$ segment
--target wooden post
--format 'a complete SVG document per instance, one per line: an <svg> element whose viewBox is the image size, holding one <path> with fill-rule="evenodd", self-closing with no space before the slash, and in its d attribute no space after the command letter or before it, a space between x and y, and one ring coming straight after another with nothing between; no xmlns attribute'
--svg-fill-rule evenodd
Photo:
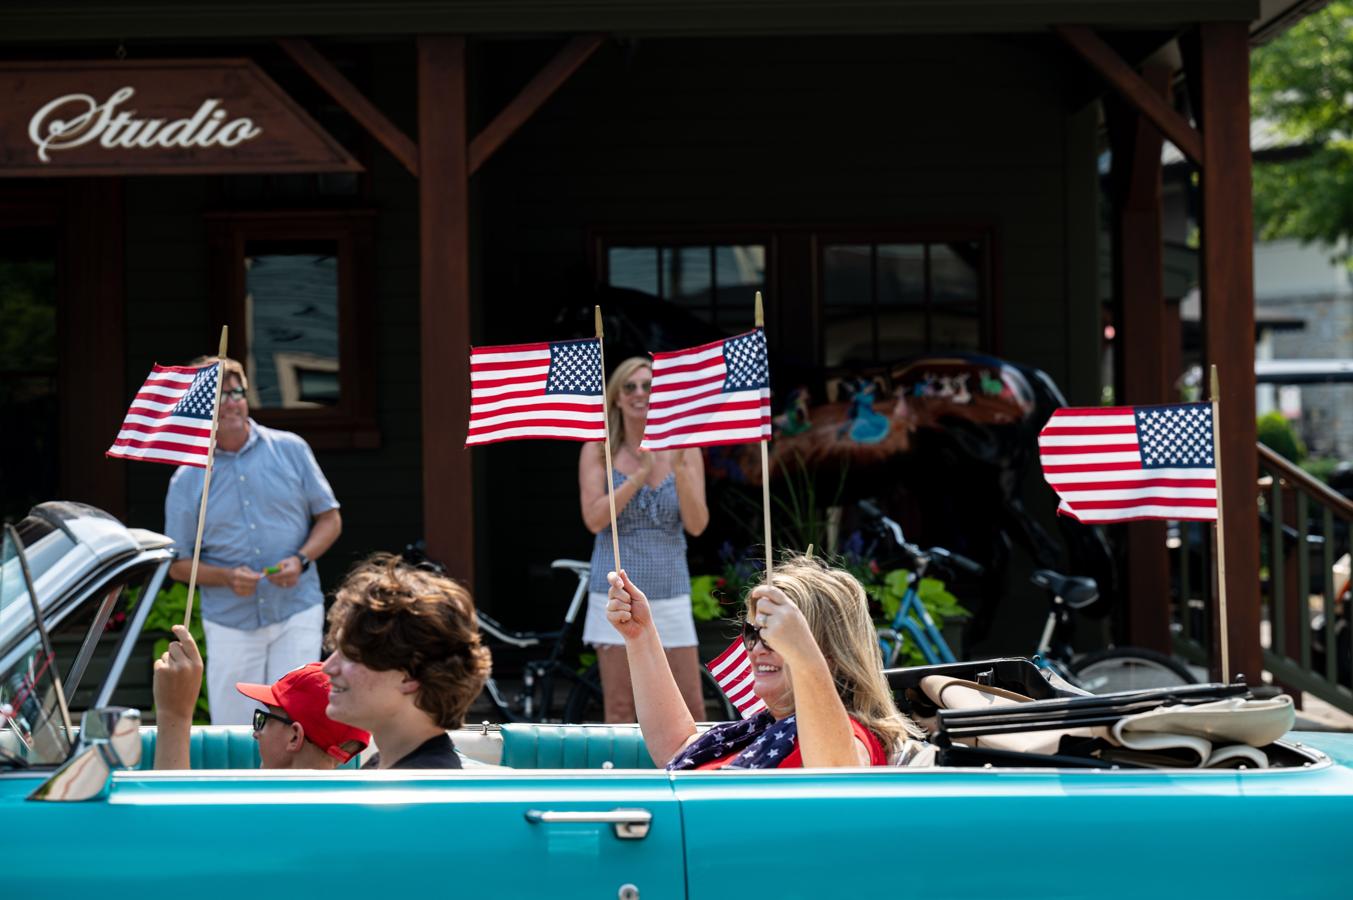
<svg viewBox="0 0 1353 900"><path fill-rule="evenodd" d="M1230 675L1243 674L1250 684L1259 684L1261 673L1259 555L1254 353L1253 231L1252 222L1248 29L1244 22L1200 24L1197 64L1203 150L1201 174L1202 314L1206 363L1223 373L1219 392L1226 414L1218 430L1219 466L1227 474L1221 512L1230 566L1226 573ZM1220 675L1218 645L1212 654L1213 677ZM1214 636L1221 632L1214 607Z"/></svg>
<svg viewBox="0 0 1353 900"><path fill-rule="evenodd" d="M765 544L766 576L768 584L773 564L771 521L771 501L769 480L770 476L768 457L769 438L763 438L760 442L761 473L763 488L763 517ZM755 295L754 320L756 327L764 329L764 311L761 292L757 291Z"/></svg>
<svg viewBox="0 0 1353 900"><path fill-rule="evenodd" d="M429 556L445 565L451 575L473 585L474 511L471 456L461 444L468 424L470 319L469 242L465 41L462 37L426 36L417 38L418 115L419 121L418 154L420 214L420 325L423 496L423 532Z"/></svg>
<svg viewBox="0 0 1353 900"><path fill-rule="evenodd" d="M604 356L604 330L601 310L599 305L594 307L595 331L599 346L599 362L601 373L603 419L607 433L604 442L604 448L614 565L616 574L621 571L621 562L618 539L617 511L616 511L613 462L610 435L610 425Z"/></svg>
<svg viewBox="0 0 1353 900"><path fill-rule="evenodd" d="M1125 101L1111 96L1106 104L1113 163L1115 305L1118 330L1115 355L1116 381L1121 393L1116 402L1129 405L1166 403L1169 398L1162 349L1166 339L1163 268L1161 132L1148 118ZM1164 521L1141 521L1125 525L1127 558L1132 562L1126 569L1127 607L1127 642L1165 653L1171 653L1170 568ZM1168 100L1172 71L1163 67L1148 67L1141 75L1152 91Z"/></svg>

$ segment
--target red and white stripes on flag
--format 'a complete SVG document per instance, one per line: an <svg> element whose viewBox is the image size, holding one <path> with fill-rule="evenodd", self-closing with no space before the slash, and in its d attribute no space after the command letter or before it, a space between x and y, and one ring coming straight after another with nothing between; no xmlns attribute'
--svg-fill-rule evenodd
<svg viewBox="0 0 1353 900"><path fill-rule="evenodd" d="M762 441L771 437L771 422L768 362L764 329L758 328L744 334L686 350L653 354L653 379L642 446L646 451Z"/></svg>
<svg viewBox="0 0 1353 900"><path fill-rule="evenodd" d="M166 366L156 365L134 398L114 443L106 452L106 456L206 468L209 456L212 421L216 403L219 362L200 367Z"/></svg>
<svg viewBox="0 0 1353 900"><path fill-rule="evenodd" d="M745 719L755 715L766 708L765 703L753 691L753 674L751 660L743 642L740 638L706 666L721 689Z"/></svg>
<svg viewBox="0 0 1353 900"><path fill-rule="evenodd" d="M472 348L470 359L471 402L466 447L507 440L537 438L588 441L606 440L606 427L603 406L600 339L591 339Z"/></svg>
<svg viewBox="0 0 1353 900"><path fill-rule="evenodd" d="M1086 523L1109 523L1142 519L1217 520L1217 494L1211 405L1206 402L1161 406L1057 409L1039 434L1040 459L1046 480L1061 499L1058 512Z"/></svg>

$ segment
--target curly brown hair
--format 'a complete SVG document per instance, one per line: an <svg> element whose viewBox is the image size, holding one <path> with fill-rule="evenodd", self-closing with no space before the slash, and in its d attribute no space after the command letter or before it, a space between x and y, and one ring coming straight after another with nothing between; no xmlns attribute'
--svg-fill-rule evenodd
<svg viewBox="0 0 1353 900"><path fill-rule="evenodd" d="M336 646L347 658L376 671L401 670L420 683L414 702L443 729L460 728L470 705L479 694L492 668L489 650L481 644L471 592L450 578L409 565L393 554L376 554L353 567L337 590L335 602L328 614L330 646Z"/></svg>

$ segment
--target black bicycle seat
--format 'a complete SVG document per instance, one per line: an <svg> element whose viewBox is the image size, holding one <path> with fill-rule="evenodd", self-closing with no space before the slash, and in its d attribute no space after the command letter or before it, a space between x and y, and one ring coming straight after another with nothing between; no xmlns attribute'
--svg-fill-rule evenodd
<svg viewBox="0 0 1353 900"><path fill-rule="evenodd" d="M1063 600L1069 608L1078 609L1088 606L1096 601L1099 597L1097 584L1092 578L1077 576L1066 576L1048 569L1040 569L1035 571L1031 579L1034 584L1047 589Z"/></svg>

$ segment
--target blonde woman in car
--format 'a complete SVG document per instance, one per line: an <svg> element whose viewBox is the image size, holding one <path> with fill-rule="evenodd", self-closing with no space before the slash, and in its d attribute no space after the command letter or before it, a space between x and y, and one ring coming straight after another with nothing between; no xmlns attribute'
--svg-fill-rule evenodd
<svg viewBox="0 0 1353 900"><path fill-rule="evenodd" d="M743 635L753 669L754 691L768 709L744 721L718 725L700 735L680 695L654 629L648 600L623 572L609 574L608 618L626 642L639 722L653 761L672 770L735 768L836 767L886 765L890 752L907 738L921 735L920 729L898 711L883 673L864 588L851 574L808 557L795 556L777 564L769 580L749 592Z"/></svg>

